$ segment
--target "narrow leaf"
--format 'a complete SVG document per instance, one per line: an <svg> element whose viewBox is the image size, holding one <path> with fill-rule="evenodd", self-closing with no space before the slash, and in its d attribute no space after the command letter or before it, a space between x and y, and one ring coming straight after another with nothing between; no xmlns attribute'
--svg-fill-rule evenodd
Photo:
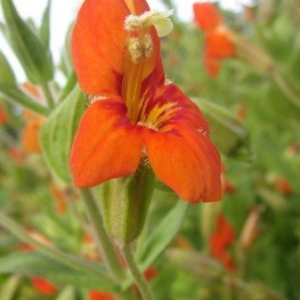
<svg viewBox="0 0 300 300"><path fill-rule="evenodd" d="M41 130L41 145L43 149L43 153L50 168L56 175L62 179L67 181L71 179L69 169L69 154L73 141L75 133L79 123L80 118L86 107L86 102L84 96L77 84L70 94L56 108L49 117Z"/></svg>
<svg viewBox="0 0 300 300"><path fill-rule="evenodd" d="M143 270L149 267L155 260L166 248L176 235L179 231L182 225L189 204L183 201L179 201L175 206L160 223L155 230L149 237L144 245L142 245L139 258L140 264Z"/></svg>
<svg viewBox="0 0 300 300"><path fill-rule="evenodd" d="M3 53L0 50L0 83L4 85L14 86L16 85L16 81L14 73L9 63Z"/></svg>
<svg viewBox="0 0 300 300"><path fill-rule="evenodd" d="M96 288L107 291L116 291L116 287L108 276L94 275L89 274L78 271L60 263L55 260L36 252L24 252L20 253L16 253L10 254L0 259L0 274L18 274L28 276L37 276L48 279L57 284L67 284L90 289L94 289Z"/></svg>
<svg viewBox="0 0 300 300"><path fill-rule="evenodd" d="M39 35L42 42L45 48L49 51L50 45L50 16L51 0L48 0L48 3L43 15L42 22L39 32Z"/></svg>
<svg viewBox="0 0 300 300"><path fill-rule="evenodd" d="M8 101L21 106L32 111L42 115L48 115L48 109L44 106L40 104L33 99L22 91L16 86L4 84L0 81L0 95L6 99Z"/></svg>
<svg viewBox="0 0 300 300"><path fill-rule="evenodd" d="M51 57L49 51L47 51L40 39L33 31L30 27L19 15L12 1L10 0L1 0L3 13L6 23L6 29L8 41L21 64L29 80L34 83L40 84L50 80L53 78L53 66Z"/></svg>

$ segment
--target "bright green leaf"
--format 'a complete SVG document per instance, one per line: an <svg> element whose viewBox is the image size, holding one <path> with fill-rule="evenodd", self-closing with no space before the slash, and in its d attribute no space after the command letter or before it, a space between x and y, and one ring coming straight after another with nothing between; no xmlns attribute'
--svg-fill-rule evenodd
<svg viewBox="0 0 300 300"><path fill-rule="evenodd" d="M69 169L69 154L77 127L78 127L79 121L86 107L86 103L84 95L78 86L75 86L71 93L67 96L65 100L58 105L49 117L41 130L41 144L44 156L52 171L60 178L67 181L71 179Z"/></svg>

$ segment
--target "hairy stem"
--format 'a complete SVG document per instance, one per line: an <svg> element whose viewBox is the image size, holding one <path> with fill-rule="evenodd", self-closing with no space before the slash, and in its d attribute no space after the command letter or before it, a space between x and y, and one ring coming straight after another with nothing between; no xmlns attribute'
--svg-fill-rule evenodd
<svg viewBox="0 0 300 300"><path fill-rule="evenodd" d="M91 191L88 189L81 189L80 191L86 210L88 216L93 226L95 238L97 243L103 259L106 263L115 281L119 282L123 279L125 275L123 270L120 264L118 257L114 248L105 230L101 214L100 214L98 206Z"/></svg>
<svg viewBox="0 0 300 300"><path fill-rule="evenodd" d="M123 247L123 254L126 261L127 265L131 272L135 280L139 290L142 296L143 300L151 300L153 299L151 290L142 273L139 269L136 263L132 253L131 244L128 244Z"/></svg>

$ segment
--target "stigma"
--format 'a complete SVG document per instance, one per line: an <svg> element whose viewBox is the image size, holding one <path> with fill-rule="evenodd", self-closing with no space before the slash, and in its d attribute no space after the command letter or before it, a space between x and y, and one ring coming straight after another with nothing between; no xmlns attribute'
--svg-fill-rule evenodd
<svg viewBox="0 0 300 300"><path fill-rule="evenodd" d="M173 25L169 17L173 14L173 10L169 10L162 13L152 11L148 11L138 16L132 14L128 16L125 20L124 25L125 30L128 32L128 37L127 48L130 54L132 60L135 64L143 59L150 59L153 49L153 42L151 37L149 33L150 28L154 26L156 30L159 37L165 36L171 32L173 28Z"/></svg>

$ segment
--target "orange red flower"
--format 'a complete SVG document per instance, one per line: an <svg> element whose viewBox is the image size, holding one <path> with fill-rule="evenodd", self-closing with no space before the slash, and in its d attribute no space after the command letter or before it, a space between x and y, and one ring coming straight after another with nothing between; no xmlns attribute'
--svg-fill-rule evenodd
<svg viewBox="0 0 300 300"><path fill-rule="evenodd" d="M283 194L285 195L289 195L293 194L294 191L288 180L287 180L284 178L278 178L274 180L275 187Z"/></svg>
<svg viewBox="0 0 300 300"><path fill-rule="evenodd" d="M98 291L93 290L89 292L89 296L88 300L113 300L115 299L113 295L110 293Z"/></svg>
<svg viewBox="0 0 300 300"><path fill-rule="evenodd" d="M22 137L22 145L25 152L29 154L39 154L42 150L40 145L39 136L39 132L45 120L44 118L27 110L24 110L23 114L26 124L23 130ZM22 85L23 90L27 93L34 97L37 101L41 101L42 97L41 93L37 87L27 82Z"/></svg>
<svg viewBox="0 0 300 300"><path fill-rule="evenodd" d="M73 33L72 42L72 53L74 65L81 88L90 95L91 103L82 117L71 151L70 164L75 184L80 187L91 187L111 179L132 174L138 169L139 164L149 162L157 178L172 189L183 199L191 202L220 200L221 196L221 185L220 176L221 170L219 153L209 139L209 127L199 109L177 86L165 80L165 76L160 55L160 42L155 27L156 23L168 23L166 19L169 15L150 12L145 0L112 0L108 2L104 0L86 0L80 9Z"/></svg>
<svg viewBox="0 0 300 300"><path fill-rule="evenodd" d="M8 119L7 114L4 108L5 107L0 106L0 124L4 124L6 123Z"/></svg>
<svg viewBox="0 0 300 300"><path fill-rule="evenodd" d="M193 6L195 21L200 28L204 32L205 36L204 63L207 72L211 77L215 77L219 74L220 68L220 60L231 57L235 55L235 48L230 36L231 34L229 30L223 24L222 17L219 12L217 8L214 4L210 3L195 3Z"/></svg>
<svg viewBox="0 0 300 300"><path fill-rule="evenodd" d="M32 280L31 279L33 285L36 290L37 291L41 294L49 296L55 295L57 292L57 290L55 286L49 281L43 278L37 277L33 277Z"/></svg>
<svg viewBox="0 0 300 300"><path fill-rule="evenodd" d="M218 214L215 232L211 235L210 240L210 247L211 255L219 260L228 270L233 271L235 267L234 261L228 248L228 247L234 243L235 239L235 233L233 228L226 218L223 214Z"/></svg>

